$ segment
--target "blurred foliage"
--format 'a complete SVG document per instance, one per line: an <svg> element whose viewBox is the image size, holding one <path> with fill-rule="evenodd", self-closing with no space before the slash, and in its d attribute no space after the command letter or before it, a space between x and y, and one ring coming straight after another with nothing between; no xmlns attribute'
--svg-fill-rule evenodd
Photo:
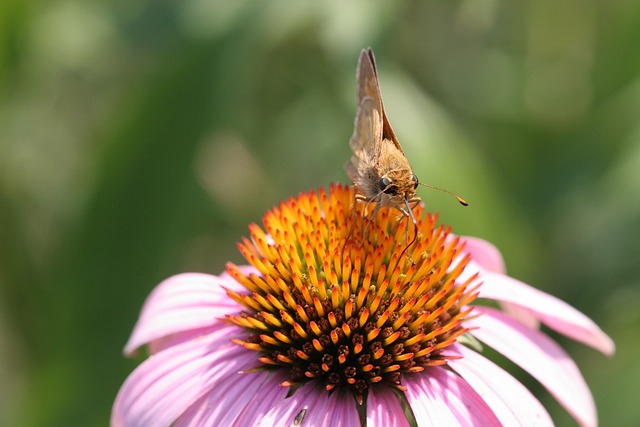
<svg viewBox="0 0 640 427"><path fill-rule="evenodd" d="M640 327L640 120L640 3L633 0L547 0L512 2L494 0L366 2L213 1L203 0L137 2L4 0L0 5L0 426L104 426L119 387L138 361L124 359L120 353L147 293L166 276L183 271L222 272L226 261L242 262L234 244L269 207L300 191L347 179L343 171L355 114L355 65L361 48L372 45L377 56L387 113L420 180L458 192L472 203L464 209L443 193L422 189L422 197L456 233L480 236L493 242L503 251L512 275L564 299L594 318L618 343L618 352L612 360L580 345L560 339L576 359L595 395L602 426L638 425L640 408L635 404L640 376L638 331ZM574 423L546 392L531 382L560 426Z"/></svg>

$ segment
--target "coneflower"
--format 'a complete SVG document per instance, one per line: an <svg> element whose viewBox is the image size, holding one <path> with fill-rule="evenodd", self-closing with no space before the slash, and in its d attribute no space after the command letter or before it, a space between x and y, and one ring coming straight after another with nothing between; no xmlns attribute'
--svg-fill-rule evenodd
<svg viewBox="0 0 640 427"><path fill-rule="evenodd" d="M161 283L148 298L125 351L129 355L145 344L151 356L127 378L114 404L111 426L357 426L554 425L544 407L519 381L482 355L479 341L497 350L532 375L584 426L597 426L596 410L589 390L571 357L537 327L539 323L611 355L615 349L612 341L591 320L564 302L505 275L501 254L487 241L453 235L420 205L414 208L418 238L407 248L405 221L410 220L393 209L381 208L374 217L363 211L365 203L354 204L353 189L338 185L299 195L264 214L263 226L249 225L249 236L237 245L249 266L228 265L223 275L179 274ZM482 300L497 300L505 310L478 305Z"/></svg>

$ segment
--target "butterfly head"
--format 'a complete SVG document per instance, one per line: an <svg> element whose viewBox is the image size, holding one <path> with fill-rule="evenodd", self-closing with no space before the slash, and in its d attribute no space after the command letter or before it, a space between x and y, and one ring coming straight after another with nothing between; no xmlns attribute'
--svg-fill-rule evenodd
<svg viewBox="0 0 640 427"><path fill-rule="evenodd" d="M419 182L417 176L407 169L398 169L389 171L381 177L378 183L380 198L383 204L399 206L404 206L406 201L414 199Z"/></svg>

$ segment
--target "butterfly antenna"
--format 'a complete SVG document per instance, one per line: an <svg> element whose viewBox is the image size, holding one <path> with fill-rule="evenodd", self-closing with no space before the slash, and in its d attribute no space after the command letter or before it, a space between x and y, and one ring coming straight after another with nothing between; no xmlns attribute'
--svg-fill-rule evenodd
<svg viewBox="0 0 640 427"><path fill-rule="evenodd" d="M422 183L423 182L418 182L418 184L436 190L446 193L456 198L459 203L464 206L468 206L469 204L468 202L456 194L452 192L445 189Z"/></svg>

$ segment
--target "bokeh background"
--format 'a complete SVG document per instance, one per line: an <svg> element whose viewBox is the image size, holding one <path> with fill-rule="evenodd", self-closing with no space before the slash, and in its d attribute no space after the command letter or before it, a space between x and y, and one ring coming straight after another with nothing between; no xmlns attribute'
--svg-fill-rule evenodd
<svg viewBox="0 0 640 427"><path fill-rule="evenodd" d="M510 274L568 301L598 322L616 341L619 352L611 359L581 345L557 337L577 361L594 393L602 426L639 426L640 338L640 2L632 0L441 1L217 1L209 0L157 1L3 0L0 4L0 426L105 426L119 385L141 360L127 360L120 354L147 293L164 278L183 271L221 273L227 261L242 262L234 244L267 209L289 195L334 182L348 182L343 170L355 114L355 70L360 49L372 45L377 56L387 113L420 180L458 192L472 204L464 209L446 194L422 188L420 195L456 233L479 236L494 242L505 255ZM576 425L543 389L515 367L509 368L541 398L559 425Z"/></svg>

